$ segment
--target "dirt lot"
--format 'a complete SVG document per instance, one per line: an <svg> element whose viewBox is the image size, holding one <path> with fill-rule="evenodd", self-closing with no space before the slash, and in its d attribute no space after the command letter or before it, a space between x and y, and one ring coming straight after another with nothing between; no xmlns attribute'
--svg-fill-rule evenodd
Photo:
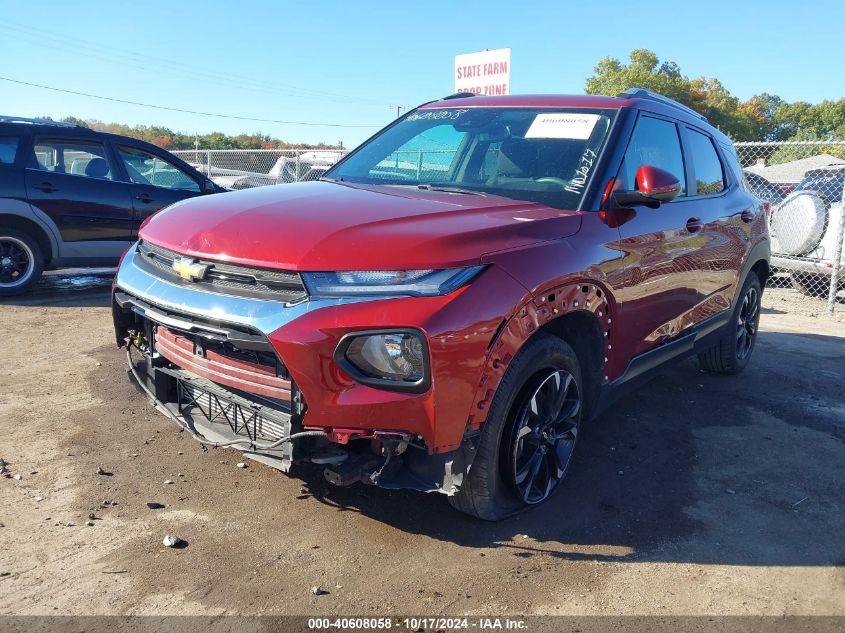
<svg viewBox="0 0 845 633"><path fill-rule="evenodd" d="M363 488L325 489L318 470L300 469L292 478L255 463L238 470L239 452L221 449L208 452L150 408L126 378L124 356L113 345L108 304L108 279L52 278L30 297L0 304L0 455L21 479L0 479L0 614L440 614L845 614L845 323L785 314L782 301L768 303L754 362L740 378L712 377L689 361L618 404L583 432L570 475L556 497L544 507L500 524L484 524L455 513L441 496ZM184 549L162 549L162 535L173 532L188 542ZM329 593L311 595L316 584ZM166 506L149 510L148 501Z"/></svg>

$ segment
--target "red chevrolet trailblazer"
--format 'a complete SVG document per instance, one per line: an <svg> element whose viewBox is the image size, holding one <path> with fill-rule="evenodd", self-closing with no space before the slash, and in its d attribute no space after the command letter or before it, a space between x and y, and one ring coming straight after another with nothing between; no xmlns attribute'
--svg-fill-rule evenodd
<svg viewBox="0 0 845 633"><path fill-rule="evenodd" d="M112 299L118 345L126 345L133 375L163 411L207 445L232 447L286 472L297 462L319 463L331 484L363 483L444 493L456 509L492 521L548 499L568 470L581 423L596 416L614 397L670 364L695 354L707 371L734 375L746 366L755 347L762 291L769 273L769 237L761 201L749 194L731 142L694 111L661 96L636 88L618 96L474 96L463 93L423 105L388 126L335 165L320 181L260 188L178 202L148 220L120 265Z"/></svg>

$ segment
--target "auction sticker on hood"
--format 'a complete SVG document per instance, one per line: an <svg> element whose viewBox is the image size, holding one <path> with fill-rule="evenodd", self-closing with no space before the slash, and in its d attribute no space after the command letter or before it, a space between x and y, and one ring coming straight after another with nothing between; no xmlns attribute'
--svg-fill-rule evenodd
<svg viewBox="0 0 845 633"><path fill-rule="evenodd" d="M585 140L589 138L600 116L599 114L579 113L543 113L537 115L525 134L525 138L543 138Z"/></svg>

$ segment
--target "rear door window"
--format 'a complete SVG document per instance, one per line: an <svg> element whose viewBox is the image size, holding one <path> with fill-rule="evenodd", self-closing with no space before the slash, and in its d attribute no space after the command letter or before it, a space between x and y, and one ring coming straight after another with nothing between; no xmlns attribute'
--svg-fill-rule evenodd
<svg viewBox="0 0 845 633"><path fill-rule="evenodd" d="M15 162L19 140L17 137L5 136L0 136L0 165L10 165Z"/></svg>
<svg viewBox="0 0 845 633"><path fill-rule="evenodd" d="M695 130L687 128L688 132L687 136L689 153L691 155L698 195L706 195L718 193L725 189L725 180L723 166L710 137Z"/></svg>
<svg viewBox="0 0 845 633"><path fill-rule="evenodd" d="M113 173L104 144L96 141L82 141L67 139L36 139L34 150L38 169L44 171L100 179L113 180Z"/></svg>
<svg viewBox="0 0 845 633"><path fill-rule="evenodd" d="M681 195L687 194L684 163L679 134L676 124L670 121L643 115L638 120L621 167L619 177L622 181L620 187L624 190L635 190L635 178L637 169L643 165L658 167L672 174L681 184Z"/></svg>

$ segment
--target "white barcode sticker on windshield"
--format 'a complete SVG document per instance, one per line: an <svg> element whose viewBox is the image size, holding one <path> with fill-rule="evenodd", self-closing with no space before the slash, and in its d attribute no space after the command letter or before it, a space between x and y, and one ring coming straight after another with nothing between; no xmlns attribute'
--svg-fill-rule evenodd
<svg viewBox="0 0 845 633"><path fill-rule="evenodd" d="M537 115L525 134L525 138L543 138L585 140L589 138L600 115L584 113L543 113Z"/></svg>

